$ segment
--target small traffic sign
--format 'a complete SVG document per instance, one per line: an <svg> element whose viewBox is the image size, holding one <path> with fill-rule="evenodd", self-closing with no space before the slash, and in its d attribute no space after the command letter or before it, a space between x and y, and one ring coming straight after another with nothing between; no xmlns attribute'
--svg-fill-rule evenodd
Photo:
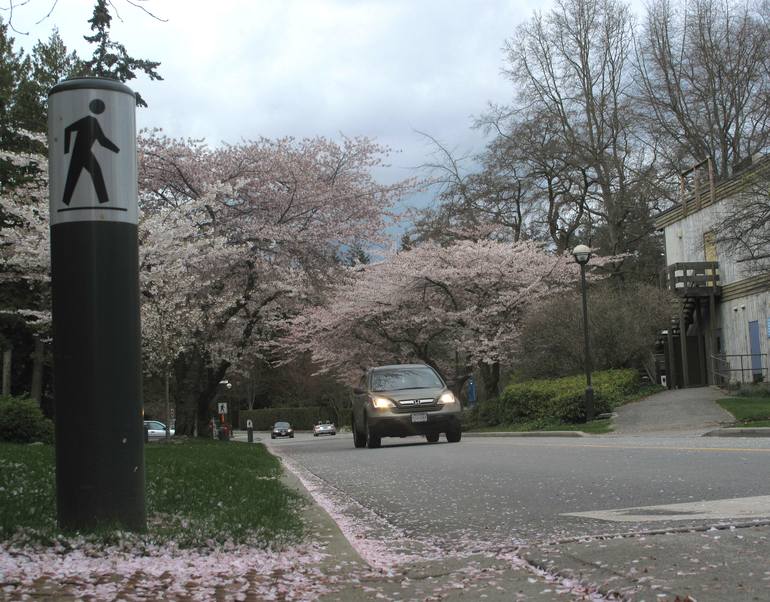
<svg viewBox="0 0 770 602"><path fill-rule="evenodd" d="M227 414L227 403L225 402L219 402L218 405L218 413L221 414Z"/></svg>

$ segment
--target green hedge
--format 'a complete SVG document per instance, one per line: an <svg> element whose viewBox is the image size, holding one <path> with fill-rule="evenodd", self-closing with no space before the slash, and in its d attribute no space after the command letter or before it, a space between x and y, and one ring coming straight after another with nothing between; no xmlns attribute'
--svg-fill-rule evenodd
<svg viewBox="0 0 770 602"><path fill-rule="evenodd" d="M35 400L23 398L5 397L0 397L0 441L15 443L30 443L35 442L52 443L54 439L54 427L52 421L44 416Z"/></svg>
<svg viewBox="0 0 770 602"><path fill-rule="evenodd" d="M246 429L246 420L251 419L255 430L270 430L276 421L287 421L296 429L309 431L318 420L326 420L335 421L335 415L332 408L318 406L313 407L268 408L253 410L241 410L239 418L239 429Z"/></svg>
<svg viewBox="0 0 770 602"><path fill-rule="evenodd" d="M557 379L535 380L510 384L498 398L482 403L479 408L479 420L488 425L511 424L542 419L554 419L567 423L585 422L584 398L586 383L584 374ZM598 414L610 411L622 403L625 398L637 392L640 385L638 372L632 369L600 371L592 375L592 383L594 390L594 413Z"/></svg>

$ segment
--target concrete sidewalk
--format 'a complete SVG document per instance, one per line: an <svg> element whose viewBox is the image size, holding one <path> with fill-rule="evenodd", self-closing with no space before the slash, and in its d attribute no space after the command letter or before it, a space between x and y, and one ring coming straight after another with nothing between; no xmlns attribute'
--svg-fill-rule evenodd
<svg viewBox="0 0 770 602"><path fill-rule="evenodd" d="M621 600L639 600L718 602L741 600L770 600L770 526L766 522L738 526L706 527L700 531L695 530L636 532L623 537L616 536L533 546L523 552L528 561L549 571L593 583L607 596L615 595Z"/></svg>
<svg viewBox="0 0 770 602"><path fill-rule="evenodd" d="M616 409L616 416L613 421L614 433L620 435L634 435L654 433L668 433L674 431L684 431L705 433L734 423L734 417L715 402L727 395L716 387L700 387L683 389L667 390L650 396L642 400L621 406Z"/></svg>

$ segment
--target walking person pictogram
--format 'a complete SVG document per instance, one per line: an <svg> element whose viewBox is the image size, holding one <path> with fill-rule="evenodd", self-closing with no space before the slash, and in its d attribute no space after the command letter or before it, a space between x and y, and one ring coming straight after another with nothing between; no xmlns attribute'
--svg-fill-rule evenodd
<svg viewBox="0 0 770 602"><path fill-rule="evenodd" d="M74 132L75 138L73 151L68 170L63 199L64 205L69 205L78 180L82 171L86 170L90 175L100 204L110 202L101 169L97 160L91 150L94 143L98 141L100 145L118 154L120 149L105 136L96 118L89 115L74 122L65 129L64 138L64 153L68 155L70 148L70 137ZM106 109L103 101L99 99L93 99L89 104L90 111L98 116Z"/></svg>

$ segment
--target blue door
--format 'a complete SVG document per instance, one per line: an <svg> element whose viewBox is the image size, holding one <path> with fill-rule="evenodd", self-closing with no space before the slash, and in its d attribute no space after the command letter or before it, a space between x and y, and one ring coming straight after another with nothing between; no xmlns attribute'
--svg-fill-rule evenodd
<svg viewBox="0 0 770 602"><path fill-rule="evenodd" d="M763 373L762 366L762 357L760 354L760 342L759 325L758 321L749 321L749 336L751 359L752 373L755 375L760 375Z"/></svg>

